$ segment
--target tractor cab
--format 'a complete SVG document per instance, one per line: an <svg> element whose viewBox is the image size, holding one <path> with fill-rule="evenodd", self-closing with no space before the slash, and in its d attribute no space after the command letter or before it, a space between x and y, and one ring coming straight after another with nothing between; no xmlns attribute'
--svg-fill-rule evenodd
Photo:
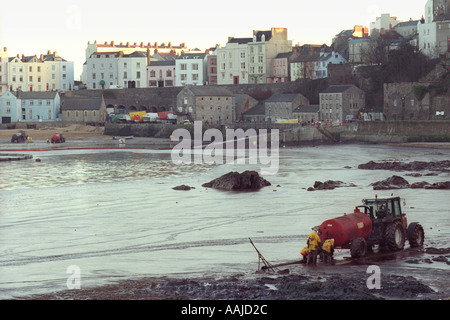
<svg viewBox="0 0 450 320"><path fill-rule="evenodd" d="M363 199L363 205L356 208L363 208L365 213L373 220L376 219L383 219L389 221L400 219L404 216L401 208L400 197L387 198L383 199L378 199L377 197L374 199Z"/></svg>
<svg viewBox="0 0 450 320"><path fill-rule="evenodd" d="M385 231L388 225L396 223L401 225L403 230L407 230L407 222L406 215L402 212L401 205L401 201L400 197L383 198L381 199L376 196L374 199L362 199L363 205L356 208L357 210L363 209L365 214L372 220L372 232L368 238L375 243L381 242L386 231Z"/></svg>

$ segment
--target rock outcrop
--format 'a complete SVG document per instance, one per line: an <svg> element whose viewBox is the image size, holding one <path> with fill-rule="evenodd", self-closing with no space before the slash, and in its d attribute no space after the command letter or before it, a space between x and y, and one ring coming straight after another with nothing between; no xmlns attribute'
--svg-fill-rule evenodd
<svg viewBox="0 0 450 320"><path fill-rule="evenodd" d="M338 187L355 187L355 185L353 184L347 184L341 181L338 181L328 180L324 182L318 181L315 182L313 187L310 187L306 190L308 191L325 190L332 190Z"/></svg>
<svg viewBox="0 0 450 320"><path fill-rule="evenodd" d="M234 172L230 172L220 177L202 185L203 187L227 190L239 191L240 190L257 190L263 187L272 185L271 183L263 178L255 171L246 171L242 173Z"/></svg>

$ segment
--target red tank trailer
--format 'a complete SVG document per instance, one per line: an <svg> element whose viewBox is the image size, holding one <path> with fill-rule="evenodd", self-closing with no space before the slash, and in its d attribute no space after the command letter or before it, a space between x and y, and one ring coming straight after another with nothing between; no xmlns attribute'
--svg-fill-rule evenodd
<svg viewBox="0 0 450 320"><path fill-rule="evenodd" d="M355 209L354 213L350 214L344 214L343 216L324 221L320 226L320 235L322 240L333 238L336 247L349 248L350 243L353 239L361 237L366 238L369 236L372 230L372 222L369 217L358 209Z"/></svg>
<svg viewBox="0 0 450 320"><path fill-rule="evenodd" d="M327 239L334 239L336 248L350 249L351 256L355 258L365 256L367 249L371 249L373 245L377 245L385 247L392 251L403 250L407 238L411 247L419 247L423 245L424 239L424 232L423 228L419 223L415 222L407 224L406 214L402 211L400 198L396 197L380 199L376 195L375 199L363 199L363 205L356 207L353 213L325 221L319 226L320 235L322 242Z"/></svg>

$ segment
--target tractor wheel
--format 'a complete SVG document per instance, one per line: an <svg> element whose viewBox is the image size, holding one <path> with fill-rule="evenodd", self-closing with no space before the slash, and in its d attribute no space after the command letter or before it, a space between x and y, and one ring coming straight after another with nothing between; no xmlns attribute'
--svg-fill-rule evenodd
<svg viewBox="0 0 450 320"><path fill-rule="evenodd" d="M402 250L404 246L406 238L406 236L404 228L401 222L395 222L390 224L386 227L385 234L385 238L386 244L389 249L389 250L394 251Z"/></svg>
<svg viewBox="0 0 450 320"><path fill-rule="evenodd" d="M420 224L416 223L411 223L408 227L407 231L407 235L410 246L411 247L419 247L423 246L424 238L424 230L422 226Z"/></svg>
<svg viewBox="0 0 450 320"><path fill-rule="evenodd" d="M357 238L351 241L350 249L351 257L353 258L357 258L364 257L366 254L366 242L364 238Z"/></svg>

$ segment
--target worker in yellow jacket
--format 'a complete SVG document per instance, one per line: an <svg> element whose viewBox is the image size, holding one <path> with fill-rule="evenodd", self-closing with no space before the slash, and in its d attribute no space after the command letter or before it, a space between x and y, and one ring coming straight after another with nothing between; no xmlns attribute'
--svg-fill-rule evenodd
<svg viewBox="0 0 450 320"><path fill-rule="evenodd" d="M300 253L303 258L301 262L301 263L305 263L306 265L308 254L309 254L309 250L308 246L304 247L300 252Z"/></svg>
<svg viewBox="0 0 450 320"><path fill-rule="evenodd" d="M321 240L319 236L319 231L317 227L313 228L314 232L312 232L309 236L307 240L307 244L309 251L308 260L307 264L311 264L316 265L318 252L321 248Z"/></svg>
<svg viewBox="0 0 450 320"><path fill-rule="evenodd" d="M325 264L326 263L331 263L333 262L334 246L334 240L332 239L328 239L326 240L325 240L322 246L322 252Z"/></svg>

